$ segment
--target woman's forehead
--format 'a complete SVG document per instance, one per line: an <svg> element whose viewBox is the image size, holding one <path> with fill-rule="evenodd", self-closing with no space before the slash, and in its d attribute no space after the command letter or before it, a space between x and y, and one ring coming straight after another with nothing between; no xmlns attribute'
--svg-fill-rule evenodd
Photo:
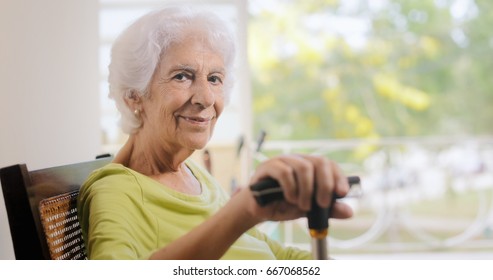
<svg viewBox="0 0 493 280"><path fill-rule="evenodd" d="M162 66L173 67L181 65L191 67L198 65L206 65L210 68L224 69L224 56L221 51L213 46L207 41L197 37L188 36L182 40L177 41L169 45L169 47L162 52L161 61Z"/></svg>

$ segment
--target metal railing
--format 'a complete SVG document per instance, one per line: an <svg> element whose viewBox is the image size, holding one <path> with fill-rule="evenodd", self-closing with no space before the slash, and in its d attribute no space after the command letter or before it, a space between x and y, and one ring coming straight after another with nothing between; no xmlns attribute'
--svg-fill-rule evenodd
<svg viewBox="0 0 493 280"><path fill-rule="evenodd" d="M276 154L293 153L305 153L325 156L339 163L347 175L359 175L362 180L362 195L344 200L353 208L354 216L350 220L331 220L331 226L329 243L332 250L353 251L409 251L439 249L486 247L493 248L493 137L488 136L480 137L454 137L394 138L367 140L279 141L266 141L261 151L253 152L254 165ZM309 248L309 238L306 229L306 218L282 223L266 223L260 227L270 236L286 244Z"/></svg>

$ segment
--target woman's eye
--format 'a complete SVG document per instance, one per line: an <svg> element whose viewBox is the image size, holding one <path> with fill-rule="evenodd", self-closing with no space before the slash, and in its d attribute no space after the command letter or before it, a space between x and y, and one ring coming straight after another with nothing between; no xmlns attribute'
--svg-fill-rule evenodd
<svg viewBox="0 0 493 280"><path fill-rule="evenodd" d="M222 83L222 82L221 78L220 78L216 76L212 76L208 78L209 82L214 83L212 84Z"/></svg>
<svg viewBox="0 0 493 280"><path fill-rule="evenodd" d="M175 74L174 79L181 81L184 81L188 79L188 76L185 74L183 73L181 73L176 75Z"/></svg>

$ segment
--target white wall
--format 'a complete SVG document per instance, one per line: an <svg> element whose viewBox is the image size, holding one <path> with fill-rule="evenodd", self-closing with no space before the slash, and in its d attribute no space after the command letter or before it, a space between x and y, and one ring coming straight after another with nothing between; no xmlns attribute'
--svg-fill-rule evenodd
<svg viewBox="0 0 493 280"><path fill-rule="evenodd" d="M98 0L0 0L0 167L18 163L27 163L29 170L93 159L100 151L99 99L98 42ZM0 199L0 259L10 259L14 258L3 199Z"/></svg>

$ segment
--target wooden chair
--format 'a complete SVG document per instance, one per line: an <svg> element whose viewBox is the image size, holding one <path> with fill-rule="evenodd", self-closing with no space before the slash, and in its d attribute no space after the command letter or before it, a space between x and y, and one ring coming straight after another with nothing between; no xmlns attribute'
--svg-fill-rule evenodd
<svg viewBox="0 0 493 280"><path fill-rule="evenodd" d="M25 164L14 165L0 169L0 177L16 259L26 259L30 260L45 259L86 259L85 250L77 215L76 201L80 186L92 171L103 166L111 161L111 158L103 158L92 161L31 171L28 170Z"/></svg>

